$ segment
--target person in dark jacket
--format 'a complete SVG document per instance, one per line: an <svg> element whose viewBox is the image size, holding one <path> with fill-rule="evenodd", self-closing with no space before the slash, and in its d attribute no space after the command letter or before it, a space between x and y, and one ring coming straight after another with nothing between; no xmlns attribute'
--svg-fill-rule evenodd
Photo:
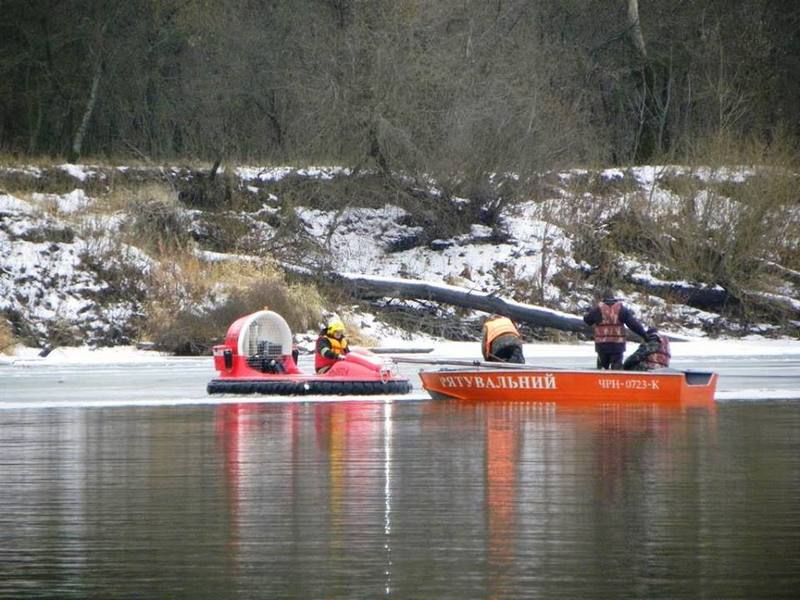
<svg viewBox="0 0 800 600"><path fill-rule="evenodd" d="M647 371L656 369L669 367L671 356L669 340L665 335L659 333L656 327L652 327L646 330L646 336L645 340L633 354L626 358L622 366L626 370Z"/></svg>
<svg viewBox="0 0 800 600"><path fill-rule="evenodd" d="M622 369L622 361L626 345L625 329L626 327L644 339L646 335L645 329L632 312L609 290L604 293L600 302L586 313L583 318L584 322L593 327L598 369Z"/></svg>
<svg viewBox="0 0 800 600"><path fill-rule="evenodd" d="M511 320L506 317L495 315L486 320L483 326L481 346L484 360L491 362L503 362L523 364L525 361L522 349L522 340L518 330Z"/></svg>

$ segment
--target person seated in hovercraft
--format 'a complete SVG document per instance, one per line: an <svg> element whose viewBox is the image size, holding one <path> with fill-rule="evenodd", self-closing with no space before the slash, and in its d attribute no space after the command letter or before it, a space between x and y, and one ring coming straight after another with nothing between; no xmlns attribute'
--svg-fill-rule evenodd
<svg viewBox="0 0 800 600"><path fill-rule="evenodd" d="M521 335L512 321L506 317L495 315L486 320L483 326L481 347L484 360L491 362L502 362L524 364L525 360L523 355Z"/></svg>
<svg viewBox="0 0 800 600"><path fill-rule="evenodd" d="M316 373L321 374L327 372L338 360L342 360L350 351L348 346L348 342L345 336L345 327L341 320L337 318L333 318L320 333L316 343L315 362Z"/></svg>
<svg viewBox="0 0 800 600"><path fill-rule="evenodd" d="M646 371L669 367L671 357L669 339L664 335L659 333L656 327L652 327L646 330L645 340L632 355L625 359L623 366L624 370Z"/></svg>

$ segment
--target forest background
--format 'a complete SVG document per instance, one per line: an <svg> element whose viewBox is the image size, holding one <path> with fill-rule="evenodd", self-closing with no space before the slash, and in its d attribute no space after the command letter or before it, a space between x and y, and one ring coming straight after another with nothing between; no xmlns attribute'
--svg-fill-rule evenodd
<svg viewBox="0 0 800 600"><path fill-rule="evenodd" d="M437 198L469 198L484 222L508 203L538 197L543 174L558 169L661 164L756 166L769 175L725 192L742 204L739 218L724 233L726 259L701 247L709 231L694 231L692 239L657 249L679 267L681 256L697 278L735 293L753 285L767 259L792 273L800 268L795 229L775 243L774 223L797 223L797 158L800 124L800 3L790 0L289 0L278 1L138 0L123 2L92 0L0 0L0 151L8 165L52 158L117 162L207 164L212 177L220 164L327 164L347 166L351 179L363 174L384 179L384 189L414 197L423 182L435 182ZM227 183L220 188L198 185L180 197L185 203L219 210L243 205ZM324 190L329 202L375 192L352 180L345 197L339 188ZM430 208L423 198L429 223L449 222L453 207ZM497 173L513 173L513 186L498 187Z"/></svg>
<svg viewBox="0 0 800 600"><path fill-rule="evenodd" d="M800 6L794 0L604 0L285 0L280 1L138 0L123 2L103 0L4 0L0 5L0 138L3 151L13 153L125 157L305 161L360 165L370 161L384 169L422 170L440 180L471 173L479 181L486 172L509 171L522 174L578 164L639 164L691 157L708 138L722 134L738 139L752 137L771 142L784 135L793 144L800 134Z"/></svg>

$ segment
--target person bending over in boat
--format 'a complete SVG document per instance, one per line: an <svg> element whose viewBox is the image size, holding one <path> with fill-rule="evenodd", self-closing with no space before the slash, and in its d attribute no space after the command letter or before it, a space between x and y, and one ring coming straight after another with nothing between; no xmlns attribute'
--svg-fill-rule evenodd
<svg viewBox="0 0 800 600"><path fill-rule="evenodd" d="M669 367L671 357L669 339L664 335L659 333L656 327L652 327L646 330L646 336L645 340L633 354L624 360L623 366L624 370L646 371Z"/></svg>
<svg viewBox="0 0 800 600"><path fill-rule="evenodd" d="M483 326L481 347L484 360L492 362L503 362L525 364L522 348L522 339L514 323L508 318L498 315L494 315L486 320Z"/></svg>
<svg viewBox="0 0 800 600"><path fill-rule="evenodd" d="M316 372L320 374L326 372L339 360L343 359L347 353L349 353L348 343L345 337L345 329L344 325L340 319L334 317L321 332L316 342L315 365Z"/></svg>
<svg viewBox="0 0 800 600"><path fill-rule="evenodd" d="M601 301L586 313L583 318L584 322L593 327L598 369L622 369L622 361L626 345L625 326L645 340L646 334L645 329L632 312L609 289L603 293Z"/></svg>

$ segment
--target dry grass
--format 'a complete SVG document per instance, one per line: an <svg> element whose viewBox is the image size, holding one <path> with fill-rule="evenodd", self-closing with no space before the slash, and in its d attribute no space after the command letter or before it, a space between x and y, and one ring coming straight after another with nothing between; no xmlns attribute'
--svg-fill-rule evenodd
<svg viewBox="0 0 800 600"><path fill-rule="evenodd" d="M597 287L625 288L624 282L628 269L620 257L628 256L661 267L654 275L666 279L675 279L722 286L734 297L745 300L741 305L732 305L729 315L746 321L763 318L772 322L782 322L785 317L775 317L768 306L753 301L750 292L789 289L769 267L770 261L796 271L800 266L800 204L796 190L800 187L797 153L779 140L768 145L751 141L737 141L719 137L697 147L689 170L681 174L661 172L656 187L673 195L671 200L664 194L653 195L649 189L621 195L584 195L585 184L573 189L572 201L557 203L555 211L547 217L564 229L573 240L574 257L593 266L588 282ZM585 271L580 271L578 284L587 284Z"/></svg>
<svg viewBox="0 0 800 600"><path fill-rule="evenodd" d="M735 293L748 288L758 288L765 283L763 271L754 262L764 258L794 269L800 262L800 250L795 242L800 238L797 191L800 181L796 156L791 147L778 140L769 145L756 141L737 141L718 135L699 149L702 166L696 167L694 181L682 181L676 186L684 207L670 228L666 223L659 224L670 233L671 241L663 246L664 262L674 269L726 287ZM746 175L743 181L734 181L730 177L738 171ZM703 181L710 175L711 182Z"/></svg>
<svg viewBox="0 0 800 600"><path fill-rule="evenodd" d="M165 204L174 204L177 200L177 193L169 183L158 181L150 181L142 183L132 183L124 182L117 185L112 185L107 193L98 196L97 201L93 206L93 210L105 214L113 213L119 211L128 211L140 204L155 201Z"/></svg>
<svg viewBox="0 0 800 600"><path fill-rule="evenodd" d="M368 348L374 347L378 345L378 341L362 332L360 328L355 322L356 316L346 315L342 316L342 320L345 325L347 339L349 344L356 346L360 346Z"/></svg>
<svg viewBox="0 0 800 600"><path fill-rule="evenodd" d="M0 317L0 354L9 354L13 349L17 342L12 333L10 325L4 317Z"/></svg>
<svg viewBox="0 0 800 600"><path fill-rule="evenodd" d="M146 307L147 321L146 333L160 348L183 354L203 353L223 338L228 327L236 318L257 310L267 308L283 315L293 331L304 331L315 328L320 319L324 302L315 287L307 285L288 284L274 265L266 258L263 263L230 262L210 264L197 260L186 259L181 262L175 261L160 265L151 275L151 293Z"/></svg>
<svg viewBox="0 0 800 600"><path fill-rule="evenodd" d="M0 152L0 167L18 168L22 165L36 167L43 169L54 168L60 165L68 163L67 157L63 156L40 155L36 156L13 154L5 152ZM122 165L133 168L161 166L162 162L156 165L151 161L126 155L117 157L85 156L78 160L77 164L108 169L115 169ZM180 159L180 164L189 168L207 170L211 168L211 162L197 159Z"/></svg>
<svg viewBox="0 0 800 600"><path fill-rule="evenodd" d="M42 169L55 167L59 164L62 164L67 161L63 158L42 155L42 156L26 156L4 153L0 153L0 167L9 168L20 168L20 165L35 167Z"/></svg>

